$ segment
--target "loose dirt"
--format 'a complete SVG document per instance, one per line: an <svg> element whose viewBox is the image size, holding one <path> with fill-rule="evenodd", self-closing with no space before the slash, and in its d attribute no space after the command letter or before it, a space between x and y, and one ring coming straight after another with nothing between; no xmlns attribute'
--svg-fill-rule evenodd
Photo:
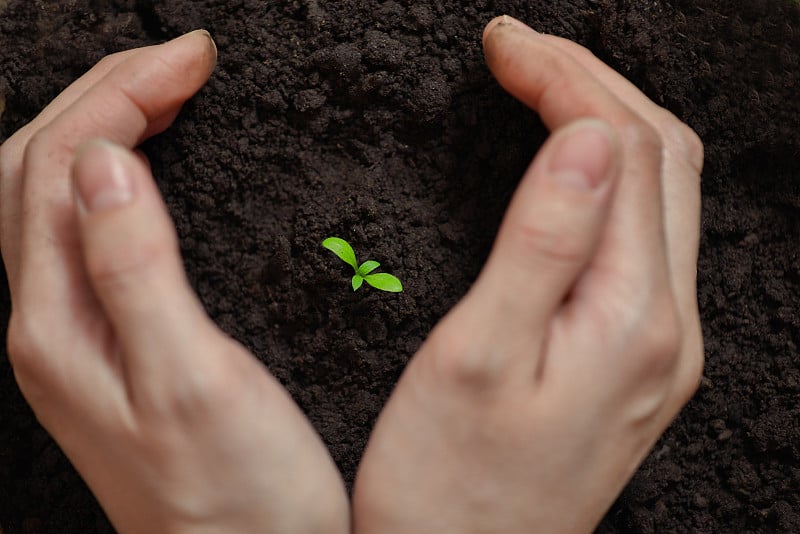
<svg viewBox="0 0 800 534"><path fill-rule="evenodd" d="M546 134L536 117L500 90L483 65L480 30L494 15L508 13L544 31L578 40L697 130L706 143L702 250L699 268L699 296L706 343L707 366L700 391L659 443L600 526L599 532L800 532L800 181L800 8L787 0L708 1L510 0L337 1L173 0L9 0L0 19L0 100L6 103L0 122L0 142L29 120L64 87L107 53L161 41L202 26L215 35L220 63L209 85L186 106L173 129L144 145L177 226L190 279L217 324L253 351L286 386L320 432L350 484L371 426L404 366L439 318L463 295L479 271L514 186ZM97 503L21 399L3 351L0 359L0 530L6 534L110 532L111 528ZM403 280L407 290L396 296L365 288L354 294L348 287L347 267L319 245L329 235L339 235ZM1 285L0 310L6 318L10 309L7 285Z"/></svg>

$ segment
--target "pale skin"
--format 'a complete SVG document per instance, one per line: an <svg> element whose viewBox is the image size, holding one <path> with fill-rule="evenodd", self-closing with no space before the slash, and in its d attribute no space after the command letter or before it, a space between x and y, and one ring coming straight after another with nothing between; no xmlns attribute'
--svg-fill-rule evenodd
<svg viewBox="0 0 800 534"><path fill-rule="evenodd" d="M696 389L704 364L695 290L703 145L690 129L577 44L535 32L513 19L499 18L487 25L483 42L488 65L501 85L540 114L552 133L523 178L509 208L487 264L469 293L436 327L410 363L376 425L360 468L351 505L327 450L290 397L249 352L219 331L206 315L183 274L175 232L144 158L132 150L144 139L165 129L213 70L217 51L206 33L194 32L167 44L110 55L61 94L38 117L0 146L0 243L13 297L8 349L19 386L41 422L63 448L120 532L460 533L588 532L595 526L658 437Z"/></svg>

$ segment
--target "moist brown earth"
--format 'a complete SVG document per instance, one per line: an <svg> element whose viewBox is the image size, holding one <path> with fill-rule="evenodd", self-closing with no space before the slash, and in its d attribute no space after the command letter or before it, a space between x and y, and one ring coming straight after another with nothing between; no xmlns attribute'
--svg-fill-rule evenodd
<svg viewBox="0 0 800 534"><path fill-rule="evenodd" d="M508 13L542 30L581 42L695 129L707 143L699 295L708 364L698 393L658 444L601 524L598 532L800 532L800 156L800 8L794 0L696 1L581 0L261 1L249 0L0 0L0 142L26 123L64 87L107 53L162 41L202 26L212 32L219 46L219 64L209 84L186 107L172 129L144 145L178 228L189 277L213 318L227 332L252 350L289 390L326 441L350 485L373 422L403 368L437 320L465 293L488 253L493 236L518 179L547 133L534 115L501 91L485 68L479 43L482 26L495 15ZM0 530L3 534L111 532L101 508L20 397L4 350L0 357ZM349 289L348 268L319 245L329 235L345 236L365 259L375 259L406 283L400 295ZM10 308L7 285L3 285L1 310L6 319Z"/></svg>

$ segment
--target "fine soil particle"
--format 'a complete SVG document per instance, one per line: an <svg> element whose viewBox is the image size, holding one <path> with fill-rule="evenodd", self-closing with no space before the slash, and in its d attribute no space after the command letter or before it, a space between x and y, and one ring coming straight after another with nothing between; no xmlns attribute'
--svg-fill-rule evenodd
<svg viewBox="0 0 800 534"><path fill-rule="evenodd" d="M0 0L0 142L12 134L74 79L107 53L161 41L202 26L215 35L220 62L209 84L186 107L172 129L144 145L178 229L189 276L213 319L226 331L253 351L289 390L325 440L349 485L375 418L406 363L441 316L463 295L479 271L518 179L546 135L536 116L502 92L485 68L480 47L481 28L496 14L509 13L541 30L579 41L694 128L706 142L702 247L699 268L699 296L708 362L699 392L655 448L600 526L599 532L800 532L800 353L800 99L800 7L791 0L712 1L508 0L337 1L175 0ZM4 353L0 354L0 530L3 534L108 532L112 529L90 493L23 402ZM396 296L365 288L354 294L348 287L347 267L319 245L329 234L347 238L357 251L402 279L407 289ZM7 318L10 308L7 285L2 286L0 309Z"/></svg>

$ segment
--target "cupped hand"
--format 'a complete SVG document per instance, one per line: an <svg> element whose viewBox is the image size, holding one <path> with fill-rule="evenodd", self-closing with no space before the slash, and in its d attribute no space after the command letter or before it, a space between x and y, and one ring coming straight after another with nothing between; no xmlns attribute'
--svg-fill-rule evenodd
<svg viewBox="0 0 800 534"><path fill-rule="evenodd" d="M501 86L538 112L553 133L522 179L503 222L488 262L470 292L437 326L410 363L378 421L357 476L353 505L356 531L367 533L457 533L588 532L596 525L662 432L697 388L704 360L696 299L696 263L698 250L702 145L695 133L581 46L556 37L539 34L507 16L490 23L483 36L487 62Z"/></svg>
<svg viewBox="0 0 800 534"><path fill-rule="evenodd" d="M214 532L349 532L349 507L340 476L317 435L285 391L245 349L216 329L190 287L181 264L176 233L145 160L129 149L168 127L184 102L203 85L215 66L216 48L206 32L196 31L166 44L110 55L67 89L33 121L0 146L0 243L13 299L8 348L17 382L40 422L51 433L88 484L120 532Z"/></svg>

